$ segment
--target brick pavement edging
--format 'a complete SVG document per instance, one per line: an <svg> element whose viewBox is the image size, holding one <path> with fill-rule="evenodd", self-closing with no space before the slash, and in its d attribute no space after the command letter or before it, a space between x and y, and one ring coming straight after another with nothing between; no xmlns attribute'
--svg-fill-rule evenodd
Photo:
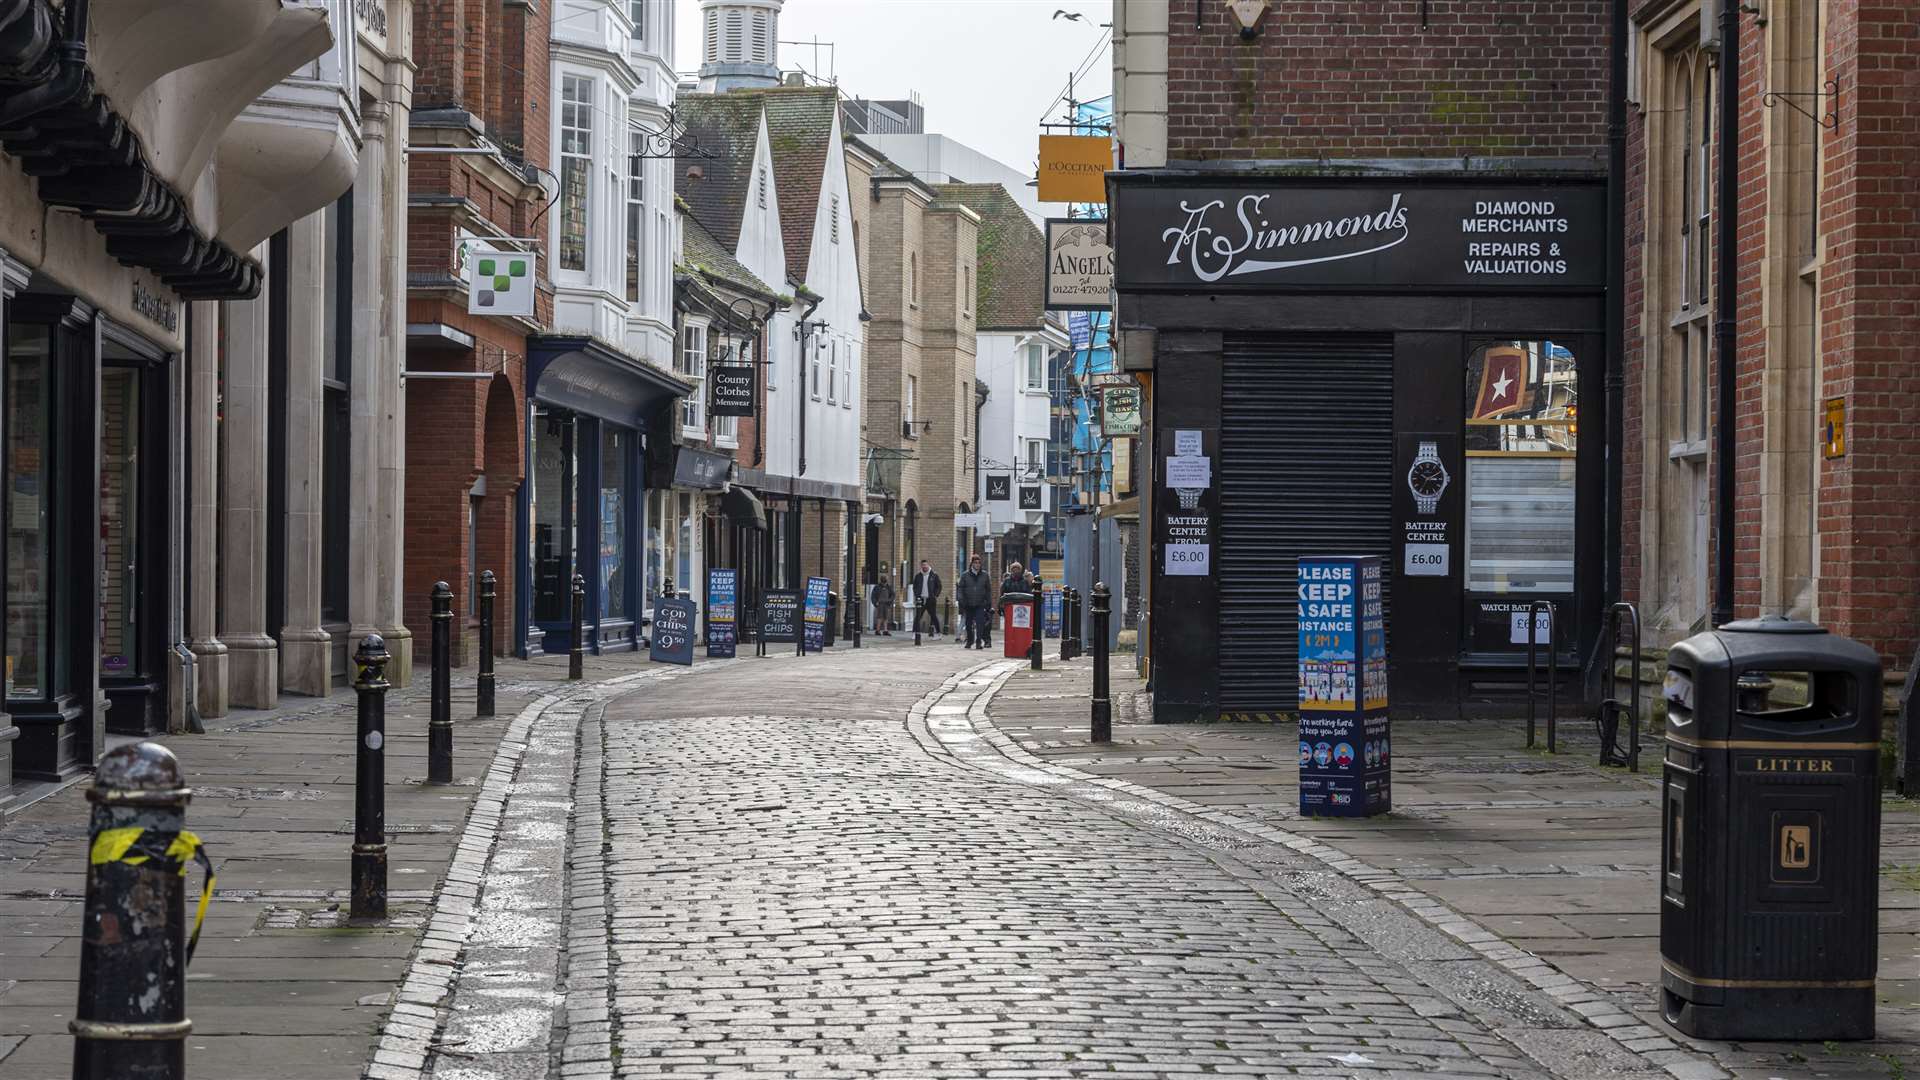
<svg viewBox="0 0 1920 1080"><path fill-rule="evenodd" d="M369 1080L415 1080L423 1074L437 1034L445 1020L445 1006L459 974L458 962L477 922L476 903L481 894L487 864L494 850L515 776L527 752L529 732L548 712L565 704L605 700L642 681L672 678L707 666L696 668L651 669L549 692L530 703L509 723L474 801L453 858L433 902L429 919L362 1075Z"/></svg>
<svg viewBox="0 0 1920 1080"><path fill-rule="evenodd" d="M1282 828L1198 803L1125 780L1095 775L1042 759L996 728L989 713L993 697L1025 665L1018 661L999 660L968 669L950 679L915 708L916 718L924 717L935 702L976 672L993 672L991 684L968 706L967 720L984 743L1010 761L1060 780L1105 788L1297 852L1366 887L1536 989L1621 1044L1623 1048L1680 1080L1724 1080L1732 1075L1710 1059L1685 1048L1619 1005L1611 994L1582 982L1546 959L1513 946L1464 915L1406 883L1394 872L1373 866L1331 846Z"/></svg>

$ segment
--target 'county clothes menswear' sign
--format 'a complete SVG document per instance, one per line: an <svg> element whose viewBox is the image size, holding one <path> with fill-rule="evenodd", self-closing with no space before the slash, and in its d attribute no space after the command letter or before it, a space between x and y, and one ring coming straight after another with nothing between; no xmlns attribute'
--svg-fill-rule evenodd
<svg viewBox="0 0 1920 1080"><path fill-rule="evenodd" d="M1543 185L1519 187L1429 187L1366 183L1343 187L1195 187L1119 185L1113 211L1118 288L1186 287L1208 290L1390 286L1399 287L1600 288L1604 280L1604 192L1601 188Z"/></svg>

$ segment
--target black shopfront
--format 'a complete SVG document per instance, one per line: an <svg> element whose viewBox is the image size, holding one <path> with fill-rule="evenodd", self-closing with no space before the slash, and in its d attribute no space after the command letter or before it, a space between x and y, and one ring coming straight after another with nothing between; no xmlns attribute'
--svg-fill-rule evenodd
<svg viewBox="0 0 1920 1080"><path fill-rule="evenodd" d="M1155 720L1175 722L1288 713L1298 706L1295 560L1304 555L1380 555L1386 572L1391 701L1397 716L1470 716L1516 704L1525 681L1529 613L1538 600L1555 605L1562 667L1576 671L1593 658L1602 614L1605 187L1594 178L1548 175L1478 178L1395 175L1337 178L1152 172L1113 174L1111 206L1123 364L1152 370L1150 597L1150 624Z"/></svg>

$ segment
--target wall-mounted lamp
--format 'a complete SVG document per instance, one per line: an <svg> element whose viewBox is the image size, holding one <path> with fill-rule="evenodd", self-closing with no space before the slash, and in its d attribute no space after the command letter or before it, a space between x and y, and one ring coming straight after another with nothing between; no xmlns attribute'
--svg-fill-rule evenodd
<svg viewBox="0 0 1920 1080"><path fill-rule="evenodd" d="M1250 41L1258 35L1260 26L1270 6L1270 0L1225 0L1228 10L1239 30L1241 38Z"/></svg>

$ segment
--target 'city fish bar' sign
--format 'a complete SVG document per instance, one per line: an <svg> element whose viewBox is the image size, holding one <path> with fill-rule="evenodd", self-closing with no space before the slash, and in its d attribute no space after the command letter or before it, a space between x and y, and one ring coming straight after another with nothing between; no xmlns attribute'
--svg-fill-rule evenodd
<svg viewBox="0 0 1920 1080"><path fill-rule="evenodd" d="M1122 185L1115 194L1116 285L1121 289L1192 288L1208 291L1374 287L1601 288L1605 273L1603 189L1591 186L1419 187L1371 183L1340 187L1177 187Z"/></svg>

